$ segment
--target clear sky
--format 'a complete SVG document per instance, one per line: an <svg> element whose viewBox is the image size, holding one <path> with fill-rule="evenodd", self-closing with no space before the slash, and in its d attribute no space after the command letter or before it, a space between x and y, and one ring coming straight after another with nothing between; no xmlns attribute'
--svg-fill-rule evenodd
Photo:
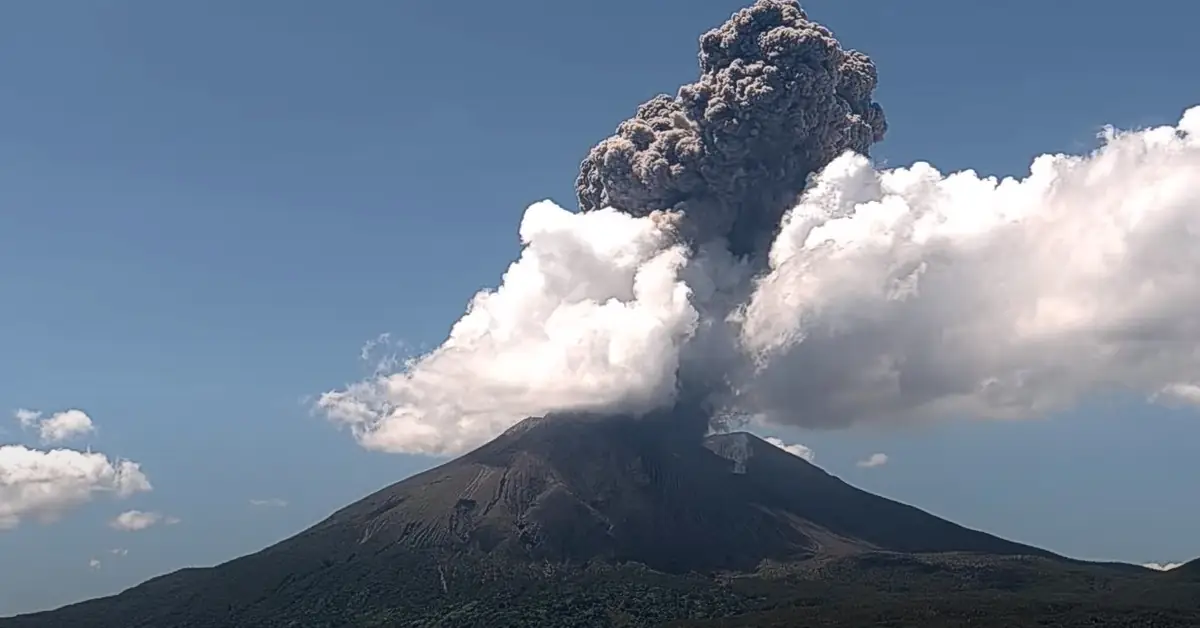
<svg viewBox="0 0 1200 628"><path fill-rule="evenodd" d="M517 226L527 204L548 197L570 207L579 160L642 100L695 78L696 37L743 4L736 0L485 1L325 2L290 0L184 2L63 0L0 5L0 262L0 409L0 442L46 448L10 414L18 409L86 411L97 431L70 446L136 460L154 487L122 499L100 493L47 524L31 518L0 534L0 615L38 609L114 591L179 567L218 563L295 533L349 502L434 463L428 458L367 452L311 409L312 397L368 374L358 355L364 343L384 332L411 345L436 346L476 290L493 284L518 251ZM888 165L927 159L942 169L1022 174L1035 153L1087 150L1103 124L1130 127L1171 123L1200 97L1194 78L1200 43L1192 31L1200 9L1179 1L1013 0L1004 3L811 0L809 14L876 61L891 131L874 155ZM814 449L818 463L852 483L988 531L1078 557L1167 562L1199 556L1200 417L1124 399L1095 399L1062 416L1023 422L963 422L923 428L779 434ZM116 531L109 521L130 509L161 514L161 521L140 531ZM873 453L887 453L888 463L868 469L855 465Z"/></svg>

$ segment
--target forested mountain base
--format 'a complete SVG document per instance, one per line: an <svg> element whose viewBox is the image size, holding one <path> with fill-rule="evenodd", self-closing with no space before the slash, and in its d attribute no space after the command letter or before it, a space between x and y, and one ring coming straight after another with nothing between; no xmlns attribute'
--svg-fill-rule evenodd
<svg viewBox="0 0 1200 628"><path fill-rule="evenodd" d="M75 605L53 613L0 620L1 628L111 628L300 628L459 628L579 628L605 627L724 628L860 626L923 627L1103 626L1200 627L1200 582L1129 566L1076 563L1036 557L1000 557L959 554L909 555L882 553L790 563L768 563L749 574L668 575L639 565L520 565L469 556L439 559L413 556L397 561L395 573L349 573L336 568L336 583L319 573L299 574L277 590L250 600L235 590L222 588L219 576L234 573L239 579L272 576L228 571L190 570L146 583L122 596ZM154 603L169 601L156 612Z"/></svg>

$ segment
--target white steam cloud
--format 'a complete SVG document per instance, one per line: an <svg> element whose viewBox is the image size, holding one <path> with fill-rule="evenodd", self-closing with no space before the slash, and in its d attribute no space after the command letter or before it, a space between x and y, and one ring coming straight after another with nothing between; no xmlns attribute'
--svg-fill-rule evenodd
<svg viewBox="0 0 1200 628"><path fill-rule="evenodd" d="M576 215L545 201L528 208L519 231L525 248L519 260L510 266L498 290L478 293L441 347L404 365L398 372L382 374L343 390L324 394L317 403L334 420L349 425L363 446L387 451L438 454L455 453L485 442L523 418L558 410L607 410L639 413L653 409L674 395L679 349L692 332L698 318L680 273L687 260L685 248L674 243L670 215L637 218L609 210Z"/></svg>
<svg viewBox="0 0 1200 628"><path fill-rule="evenodd" d="M938 416L1027 418L1067 407L1083 395L1105 389L1188 401L1200 375L1200 187L1200 107L1187 111L1179 125L1126 133L1107 131L1104 145L1089 156L1044 155L1036 159L1025 179L984 179L969 171L944 176L927 164L878 172L862 157L846 155L828 166L786 221L770 253L770 272L761 279L744 315L741 340L756 358L756 368L742 390L743 401L774 422L837 426L860 421L891 421Z"/></svg>
<svg viewBox="0 0 1200 628"><path fill-rule="evenodd" d="M499 289L478 294L443 345L386 373L322 396L318 404L333 420L349 425L364 447L395 452L449 454L480 444L525 417L575 410L639 413L672 404L677 394L678 374L711 371L716 403L733 416L761 415L769 424L837 428L855 423L943 418L1020 418L1044 415L1098 391L1129 391L1159 402L1200 404L1200 169L1200 108L1194 108L1174 126L1105 134L1103 145L1088 156L1046 155L1034 159L1027 177L998 180L967 171L944 175L927 164L880 171L855 153L841 156L816 176L798 206L784 217L763 272L753 281L726 256L690 252L676 239L670 213L638 218L608 210L573 214L544 201L529 208L521 225L522 255L508 270Z"/></svg>

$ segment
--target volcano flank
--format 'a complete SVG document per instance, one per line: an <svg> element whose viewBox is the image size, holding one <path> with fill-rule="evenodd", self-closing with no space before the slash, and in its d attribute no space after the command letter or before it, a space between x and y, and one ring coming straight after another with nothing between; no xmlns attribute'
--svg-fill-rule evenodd
<svg viewBox="0 0 1200 628"><path fill-rule="evenodd" d="M703 438L676 428L692 421L678 409L638 418L574 414L527 419L474 451L376 492L297 535L264 550L212 568L180 570L112 596L41 613L0 620L0 628L212 628L298 626L644 626L794 625L798 616L817 625L869 625L881 612L898 618L895 626L951 626L983 615L1007 627L1052 617L1061 625L1195 625L1197 589L1191 564L1170 575L1132 566L1083 563L956 525L917 509L856 489L804 460L748 433L724 433ZM1152 623L1089 623L1101 610L1119 619ZM718 623L726 617L742 617L745 623ZM950 623L929 623L930 612Z"/></svg>
<svg viewBox="0 0 1200 628"><path fill-rule="evenodd" d="M961 527L917 509L856 489L804 460L745 432L684 439L675 429L681 417L653 415L637 419L579 415L527 419L468 454L397 483L339 511L304 532L257 553L211 568L181 570L111 597L0 622L3 628L167 626L424 625L615 625L613 618L628 612L627 625L653 625L679 617L728 615L751 608L758 598L737 591L728 578L759 577L773 565L801 565L828 587L844 579L868 579L881 570L903 569L906 578L935 579L970 563L974 579L981 565L1055 565L1064 568L1075 563L1048 552ZM558 623L565 616L582 617L577 623ZM545 604L556 606L544 620ZM1109 576L1127 572L1113 567Z"/></svg>
<svg viewBox="0 0 1200 628"><path fill-rule="evenodd" d="M747 433L712 435L702 443L671 437L672 418L621 419L571 416L525 420L488 444L456 460L399 483L335 514L317 528L359 537L358 543L395 547L481 552L521 561L636 561L663 572L751 568L764 559L787 560L871 550L914 552L972 551L989 553L1047 555L1043 552L951 524L921 511L857 490L805 461Z"/></svg>

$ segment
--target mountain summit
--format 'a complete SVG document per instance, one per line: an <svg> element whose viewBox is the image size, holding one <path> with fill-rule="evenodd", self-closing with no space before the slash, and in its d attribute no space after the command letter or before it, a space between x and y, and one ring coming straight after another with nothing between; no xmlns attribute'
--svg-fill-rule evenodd
<svg viewBox="0 0 1200 628"><path fill-rule="evenodd" d="M745 432L710 436L702 443L674 436L657 420L568 416L526 420L482 447L458 459L391 486L333 515L316 528L358 538L358 542L410 548L481 552L523 561L635 561L664 572L752 568L763 559L794 560L823 554L873 550L1048 555L1043 551L957 526L916 509L856 489L795 456Z"/></svg>

